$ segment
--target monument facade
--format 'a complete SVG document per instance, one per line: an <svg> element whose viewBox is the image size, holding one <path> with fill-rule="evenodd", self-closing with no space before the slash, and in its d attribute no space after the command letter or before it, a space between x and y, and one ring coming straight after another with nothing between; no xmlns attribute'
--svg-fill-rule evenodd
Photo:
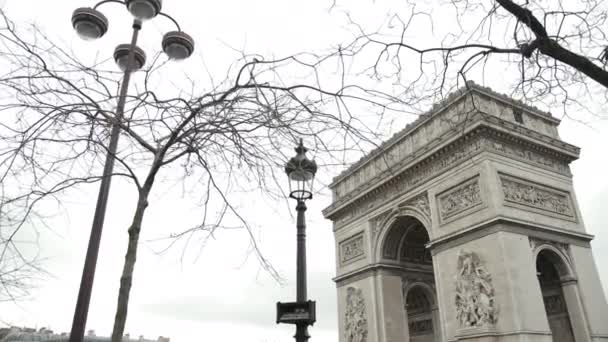
<svg viewBox="0 0 608 342"><path fill-rule="evenodd" d="M569 164L578 158L580 149L562 141L558 134L559 120L546 113L474 84L468 84L335 178L332 184L333 202L324 212L325 217L333 221L336 249L340 342L543 341L608 342L608 307L589 243L593 237L586 232L573 188Z"/></svg>

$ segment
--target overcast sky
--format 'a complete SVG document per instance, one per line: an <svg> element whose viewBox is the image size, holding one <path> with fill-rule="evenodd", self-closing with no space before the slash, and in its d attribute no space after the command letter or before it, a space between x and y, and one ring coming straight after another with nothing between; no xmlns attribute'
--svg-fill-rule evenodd
<svg viewBox="0 0 608 342"><path fill-rule="evenodd" d="M286 341L292 338L294 327L275 325L275 302L295 300L295 223L289 212L293 204L265 202L260 198L244 197L242 209L258 219L254 223L262 250L285 279L285 284L279 284L268 276L247 252L248 242L246 234L239 230L220 233L202 248L190 248L184 255L180 248L158 255L159 246L150 240L177 227L184 227L196 217L196 207L180 197L173 184L163 184L155 193L146 217L141 241L145 241L138 255L126 331L133 336L144 335L150 338L167 335L173 342L202 341ZM163 9L175 17L196 42L196 53L190 60L177 65L174 69L182 72L205 65L209 71L226 70L234 55L233 48L264 54L281 56L300 51L326 48L347 38L344 16L338 11L328 12L331 1L233 0L206 2L195 0L165 0ZM96 185L64 203L65 215L59 215L50 221L54 231L42 231L40 238L40 253L46 260L44 265L50 273L32 293L32 299L18 304L0 304L0 318L11 325L45 327L60 331L69 331L71 323L94 206ZM593 245L597 263L604 284L608 284L608 232L604 224L608 221L608 191L606 147L608 143L608 123L594 120L587 126L565 118L559 131L564 140L582 148L581 158L572 164L575 188L588 232L596 236ZM126 229L132 214L133 194L118 180L113 183L88 321L88 329L95 329L98 335L110 335L114 317L119 279L126 247ZM94 5L93 1L0 0L9 17L21 27L34 22L61 43L83 53L83 59L95 54L111 56L115 44L128 41L130 16L124 9L113 3L101 8L111 21L108 35L96 43L82 43L71 28L70 17L74 8ZM307 213L308 237L309 297L318 303L317 323L310 331L314 342L337 342L336 286L331 280L335 273L334 245L330 222L322 219L321 210L331 202L326 192L311 202ZM162 32L173 29L168 21L156 19L144 25L141 43L150 56L159 47ZM356 1L352 5L356 12L380 17L388 2ZM496 82L488 85L500 91L504 85Z"/></svg>

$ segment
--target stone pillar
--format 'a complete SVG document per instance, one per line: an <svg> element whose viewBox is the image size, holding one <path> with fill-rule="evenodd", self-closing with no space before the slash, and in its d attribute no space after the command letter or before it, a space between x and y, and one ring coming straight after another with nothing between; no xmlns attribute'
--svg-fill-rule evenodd
<svg viewBox="0 0 608 342"><path fill-rule="evenodd" d="M407 341L408 329L402 291L402 280L400 276L389 274L385 272L377 272L378 300L377 302L379 315L379 342L400 342Z"/></svg>
<svg viewBox="0 0 608 342"><path fill-rule="evenodd" d="M577 279L570 277L562 279L562 290L573 332L576 342L591 341L591 338L589 328L587 324L586 316L578 290Z"/></svg>
<svg viewBox="0 0 608 342"><path fill-rule="evenodd" d="M440 316L439 313L439 309L437 305L436 304L432 306L432 320L433 324L434 342L443 342L442 337Z"/></svg>

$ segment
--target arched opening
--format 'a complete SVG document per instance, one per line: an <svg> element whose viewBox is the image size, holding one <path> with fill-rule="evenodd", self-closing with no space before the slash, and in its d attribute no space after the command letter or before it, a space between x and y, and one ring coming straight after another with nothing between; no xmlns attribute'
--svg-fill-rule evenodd
<svg viewBox="0 0 608 342"><path fill-rule="evenodd" d="M574 342L575 340L573 332L571 318L569 317L567 303L562 286L562 278L569 276L566 272L567 268L562 259L552 250L547 249L539 251L536 262L536 266L538 278L544 303L545 310L554 342Z"/></svg>
<svg viewBox="0 0 608 342"><path fill-rule="evenodd" d="M406 216L397 218L391 226L384 240L382 256L385 260L395 261L405 267L414 266L422 270L426 269L432 273L432 261L430 251L425 247L429 240L429 236L426 229L420 221L413 217Z"/></svg>
<svg viewBox="0 0 608 342"><path fill-rule="evenodd" d="M430 240L426 229L419 219L409 216L401 216L394 220L387 232L383 241L381 252L382 261L399 267L402 284L402 292L404 316L406 320L407 332L406 341L425 342L441 341L438 333L439 317L436 302L436 295L434 291L434 274L431 253L426 246Z"/></svg>
<svg viewBox="0 0 608 342"><path fill-rule="evenodd" d="M405 309L407 314L409 337L411 342L433 342L435 339L434 335L433 310L432 300L429 295L422 286L414 286L405 293Z"/></svg>

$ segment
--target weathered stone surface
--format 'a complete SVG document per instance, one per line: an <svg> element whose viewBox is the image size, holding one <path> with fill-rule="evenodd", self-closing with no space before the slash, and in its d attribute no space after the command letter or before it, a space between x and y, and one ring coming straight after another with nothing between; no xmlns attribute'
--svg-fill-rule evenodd
<svg viewBox="0 0 608 342"><path fill-rule="evenodd" d="M361 289L357 289L353 287L348 287L346 297L345 330L345 342L367 342L368 329L366 308L365 303Z"/></svg>
<svg viewBox="0 0 608 342"><path fill-rule="evenodd" d="M591 236L586 234L574 193L569 163L578 158L579 149L560 140L557 130L559 120L484 88L473 86L455 94L337 177L332 184L333 203L322 212L333 221L336 240L340 342L444 341L497 342L526 341L551 342L557 326L567 327L554 317L568 315L570 332L576 342L601 340L608 330L601 317L608 317L608 309L590 249ZM558 297L544 282L549 275L564 294ZM538 272L537 262L552 264ZM554 268L556 274L546 274Z"/></svg>
<svg viewBox="0 0 608 342"><path fill-rule="evenodd" d="M340 243L340 261L342 265L365 256L364 236L362 231L354 236L345 240Z"/></svg>
<svg viewBox="0 0 608 342"><path fill-rule="evenodd" d="M476 253L461 250L458 256L458 272L456 278L456 290L455 303L457 312L456 317L461 328L482 327L495 324L498 319L498 310L496 306L494 289L491 276L487 271L480 258Z"/></svg>
<svg viewBox="0 0 608 342"><path fill-rule="evenodd" d="M551 189L543 186L506 176L502 176L501 181L504 197L506 201L547 211L566 216L573 217L574 212L571 206L571 198L569 194L565 192Z"/></svg>
<svg viewBox="0 0 608 342"><path fill-rule="evenodd" d="M482 203L478 179L474 179L449 190L449 191L438 196L439 208L439 212L442 220L446 220L446 219Z"/></svg>

